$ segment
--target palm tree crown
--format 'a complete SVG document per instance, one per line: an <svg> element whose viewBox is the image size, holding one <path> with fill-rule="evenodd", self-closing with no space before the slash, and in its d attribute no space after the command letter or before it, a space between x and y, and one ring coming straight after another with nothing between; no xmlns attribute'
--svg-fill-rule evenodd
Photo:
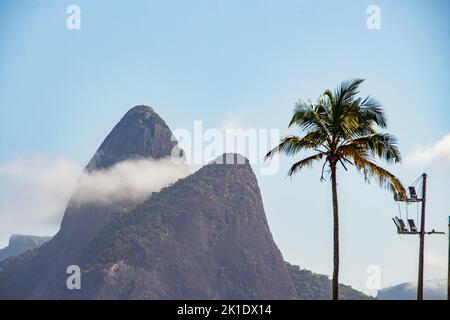
<svg viewBox="0 0 450 320"><path fill-rule="evenodd" d="M287 174L291 176L306 166L310 166L316 161L324 159L321 178L322 180L326 163L331 167L341 164L347 170L346 164L353 165L364 175L366 182L375 177L381 185L404 197L406 193L402 183L393 174L374 163L373 158L377 157L390 163L395 162L400 162L401 158L400 153L397 147L396 138L390 134L377 132L376 127L386 128L386 116L380 104L373 97L357 98L359 85L365 80L356 79L343 82L334 92L326 90L316 104L307 103L300 101L296 103L293 116L288 127L296 125L305 133L302 137L292 135L284 137L278 146L267 153L266 158L270 158L277 153L283 153L289 156L293 156L303 150L314 150L314 154L294 163Z"/></svg>

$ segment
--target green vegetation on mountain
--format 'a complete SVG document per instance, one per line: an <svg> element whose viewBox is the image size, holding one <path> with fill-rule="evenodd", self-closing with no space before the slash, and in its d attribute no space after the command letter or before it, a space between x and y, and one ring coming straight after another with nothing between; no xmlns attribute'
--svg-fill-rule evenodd
<svg viewBox="0 0 450 320"><path fill-rule="evenodd" d="M315 273L305 269L301 269L299 266L290 264L286 262L286 265L290 274L298 295L298 299L303 300L327 300L331 299L331 280L325 275ZM339 284L339 299L346 300L370 300L374 298L354 289L350 286Z"/></svg>

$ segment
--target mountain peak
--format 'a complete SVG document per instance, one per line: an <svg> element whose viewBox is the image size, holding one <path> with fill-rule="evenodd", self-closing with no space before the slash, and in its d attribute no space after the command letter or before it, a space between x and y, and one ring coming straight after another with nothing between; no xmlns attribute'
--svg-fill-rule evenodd
<svg viewBox="0 0 450 320"><path fill-rule="evenodd" d="M131 108L124 116L125 117L135 114L141 114L145 115L148 114L155 114L157 115L153 108L149 106L143 105L138 105L136 106Z"/></svg>
<svg viewBox="0 0 450 320"><path fill-rule="evenodd" d="M132 108L128 111L105 139L85 169L92 171L108 168L121 161L138 158L152 158L157 159L171 156L174 149L178 144L170 129L163 119L155 112L153 108L144 105L140 105ZM180 156L182 156L182 151L178 149Z"/></svg>
<svg viewBox="0 0 450 320"><path fill-rule="evenodd" d="M86 171L91 172L99 170L109 169L120 162L143 158L160 159L172 156L172 152L176 151L178 155L182 156L182 150L178 148L178 144L167 124L151 107L139 105L129 110L115 126L102 143L93 157L86 167ZM67 206L61 223L61 227L54 241L60 248L64 248L60 258L61 264L54 268L59 268L65 264L75 261L89 241L109 220L112 214L122 211L129 207L133 207L136 203L132 200L100 203L79 203L71 199Z"/></svg>
<svg viewBox="0 0 450 320"><path fill-rule="evenodd" d="M244 156L240 154L236 153L224 153L216 158L216 159L210 162L209 165L214 165L214 164L218 165L222 164L231 165L247 165L249 164L249 160Z"/></svg>

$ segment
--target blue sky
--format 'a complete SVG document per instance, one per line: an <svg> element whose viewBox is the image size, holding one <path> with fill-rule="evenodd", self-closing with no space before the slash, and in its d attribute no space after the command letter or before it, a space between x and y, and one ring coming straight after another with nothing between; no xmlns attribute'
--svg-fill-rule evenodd
<svg viewBox="0 0 450 320"><path fill-rule="evenodd" d="M343 80L356 77L366 78L361 94L372 94L384 105L389 117L389 131L397 136L404 159L419 146L426 147L435 144L450 132L448 97L450 90L450 1L382 1L378 0L362 1L132 1L31 1L1 1L0 9L0 164L9 163L20 157L67 158L81 164L86 164L105 136L130 107L140 104L152 105L172 128L192 128L194 120L202 120L205 127L221 128L229 117L250 128L279 128L284 133L296 133L286 129L295 100L316 97L326 88L333 88ZM365 284L369 265L380 265L383 286L416 279L418 238L398 237L390 219L399 212L389 193L374 184L366 185L360 176L351 169L349 173L339 172L340 184L342 259L342 281L370 293ZM258 177L266 211L273 235L286 260L317 272L332 274L330 185L319 182L320 168L307 169L291 181L285 177L291 159L283 159L279 175ZM429 226L446 230L450 206L447 200L450 186L450 164L440 158L434 161L406 163L389 167L408 185L424 171L429 174ZM426 278L445 278L447 238L436 236L427 241L428 260ZM81 30L66 29L66 7L73 3L81 8ZM373 4L381 8L381 30L370 30L366 27L367 7ZM0 179L0 201L5 201L8 182ZM10 231L43 233L51 229L31 228ZM5 245L9 234L0 230L0 245Z"/></svg>

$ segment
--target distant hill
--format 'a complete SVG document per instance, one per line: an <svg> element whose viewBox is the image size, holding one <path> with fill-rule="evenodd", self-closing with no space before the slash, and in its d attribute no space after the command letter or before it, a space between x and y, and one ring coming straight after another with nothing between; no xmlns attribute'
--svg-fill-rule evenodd
<svg viewBox="0 0 450 320"><path fill-rule="evenodd" d="M377 298L381 300L415 300L417 293L417 283L403 283L401 284L385 288L378 291ZM447 283L446 279L436 279L425 281L424 286L424 300L443 300L447 299Z"/></svg>
<svg viewBox="0 0 450 320"><path fill-rule="evenodd" d="M15 234L10 237L8 246L0 250L0 262L10 257L16 256L25 252L32 249L39 247L43 244L51 239L51 237L43 237L28 235L19 235Z"/></svg>
<svg viewBox="0 0 450 320"><path fill-rule="evenodd" d="M286 265L290 274L297 292L298 299L303 300L327 300L331 299L331 280L325 275L317 274L305 269L301 269L299 266L290 264L286 262ZM339 287L340 299L345 300L369 300L374 298L354 289L350 286L340 284Z"/></svg>

